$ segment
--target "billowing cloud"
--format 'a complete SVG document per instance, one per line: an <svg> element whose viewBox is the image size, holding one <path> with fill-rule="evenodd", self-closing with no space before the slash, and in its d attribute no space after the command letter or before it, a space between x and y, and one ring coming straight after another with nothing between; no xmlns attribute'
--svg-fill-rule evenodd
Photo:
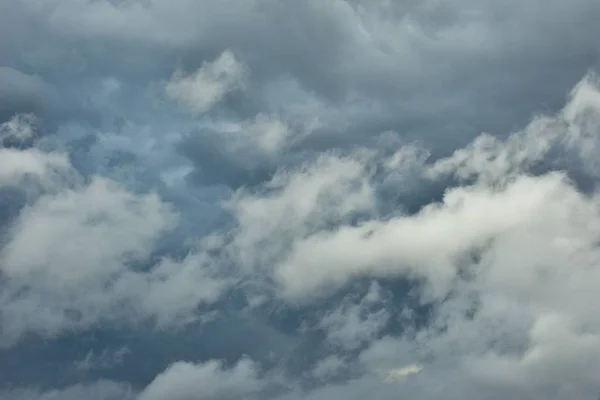
<svg viewBox="0 0 600 400"><path fill-rule="evenodd" d="M164 258L157 261L151 260L159 239L176 225L176 213L155 194L141 194L129 192L121 185L107 178L93 176L87 182L74 171L66 156L36 149L1 148L0 159L5 167L0 183L4 186L18 185L22 179L37 179L41 187L23 207L7 228L0 251L0 259L3 288L0 298L2 327L0 336L2 345L11 345L30 332L52 337L69 330L87 328L102 321L120 320L134 322L154 317L161 326L182 318L193 317L194 308L202 302L217 300L223 283L212 279L210 261L200 253L193 253L181 259ZM76 179L53 179L55 173L62 177L72 177ZM186 291L181 284L190 284Z"/></svg>
<svg viewBox="0 0 600 400"><path fill-rule="evenodd" d="M463 399L553 399L598 398L600 322L596 314L600 233L599 165L600 91L597 74L600 7L596 0L458 1L311 0L303 2L223 0L49 0L0 3L0 391L0 397L11 399L268 399L277 400L394 398Z"/></svg>
<svg viewBox="0 0 600 400"><path fill-rule="evenodd" d="M285 229L296 236L296 240L281 255L282 259L274 265L274 275L290 295L302 295L328 284L339 285L354 277L372 273L379 277L409 276L416 278L426 277L441 297L446 293L465 258L505 236L524 230L537 230L548 233L547 226L555 224L565 230L576 218L556 211L568 205L582 213L580 220L593 219L593 205L596 200L580 194L564 173L550 172L532 176L525 173L547 158L550 152L579 158L586 172L595 176L594 163L584 150L594 145L596 122L600 114L589 91L596 87L587 79L576 88L571 101L559 116L540 118L522 131L516 132L503 142L486 135L477 138L472 145L457 151L450 157L422 167L422 174L433 179L445 171L452 172L461 180L480 176L472 185L448 188L441 203L428 205L416 214L365 221L356 225L343 225L310 233L304 230L310 226L310 214L300 215L300 222L285 220ZM369 179L369 159L356 170L359 185L347 185L343 180L327 183L326 190L338 193L341 199L352 199L354 190L362 188L360 193L373 193L376 182ZM263 196L238 211L242 236L248 228L246 209L269 209L270 225L276 222L274 211L290 203L285 197ZM281 193L289 192L290 199L310 199L307 195L292 194L294 182L306 176L301 171ZM327 203L311 203L310 213L335 215L327 210ZM313 169L314 183L327 178L328 169ZM351 203L352 211L374 205L372 197L362 197L360 208ZM336 210L344 210L343 203L338 202ZM289 208L283 219L294 215ZM398 159L395 153L386 165ZM340 168L348 173L351 168ZM595 97L600 94L595 88ZM356 252L345 251L353 248Z"/></svg>

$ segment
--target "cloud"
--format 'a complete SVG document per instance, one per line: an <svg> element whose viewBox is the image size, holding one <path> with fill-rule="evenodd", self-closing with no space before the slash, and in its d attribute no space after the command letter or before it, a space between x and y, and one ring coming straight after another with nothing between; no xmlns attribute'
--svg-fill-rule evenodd
<svg viewBox="0 0 600 400"><path fill-rule="evenodd" d="M35 136L35 126L36 118L34 114L15 114L10 120L3 122L0 126L0 137L3 147L10 147L11 144L22 147L27 145Z"/></svg>
<svg viewBox="0 0 600 400"><path fill-rule="evenodd" d="M41 189L50 190L57 185L64 185L76 179L70 168L68 157L64 154L53 152L45 152L31 146L37 135L35 115L30 114L16 114L13 118L0 124L0 161L3 167L0 173L0 189L17 188L32 190Z"/></svg>
<svg viewBox="0 0 600 400"><path fill-rule="evenodd" d="M569 131L591 138L598 112L589 101L582 104L580 111L572 111L572 105L579 102L580 92L594 86L585 86L586 79L576 90L566 108L572 114L586 114L584 119L565 118L564 112L555 118L548 117L536 120L523 131L517 132L502 142L484 134L464 150L459 150L450 157L423 167L423 174L434 178L444 170L454 171L461 180L477 174L483 177L471 185L448 188L441 203L428 205L416 214L384 219L371 219L355 225L330 225L333 229L310 230L312 214L318 216L320 221L345 208L342 202L329 212L327 203L318 202L317 182L327 182L327 190L348 201L358 189L358 204L349 203L349 211L354 212L374 207L374 184L369 175L369 159L356 159L355 168L343 167L360 185L348 185L338 178L330 182L326 180L331 170L314 165L309 176L301 171L287 181L273 181L286 185L279 196L265 195L240 200L236 213L241 229L237 240L246 242L245 246L252 246L246 237L259 238L249 226L258 226L258 221L250 218L260 210L269 210L261 226L266 238L275 234L266 227L282 226L293 238L273 265L275 278L290 296L301 296L329 285L342 285L351 278L373 273L378 277L408 276L428 279L438 296L443 296L449 288L464 258L505 235L525 229L540 229L554 219L558 225L563 217L556 211L568 203L582 210L589 209L588 202L562 174L553 172L534 176L524 175L525 171L544 159L552 146L563 148L567 153L575 145L576 155L587 165L589 158L583 156L581 142L569 140ZM310 187L315 188L315 196L309 196L295 184L310 178ZM303 205L303 214L293 213L292 204ZM326 167L342 160L334 157ZM394 165L395 153L386 164ZM287 210L277 218L277 209ZM261 244L262 254L269 248ZM298 192L304 193L302 203ZM280 240L266 241L274 244Z"/></svg>
<svg viewBox="0 0 600 400"><path fill-rule="evenodd" d="M507 178L526 171L530 171L543 162L552 162L554 168L563 166L565 154L571 159L579 159L584 163L583 167L587 173L598 174L596 161L590 157L590 153L597 145L598 112L600 101L597 76L590 74L580 81L571 92L569 102L557 116L544 116L534 119L524 130L514 133L505 142L489 134L482 134L466 148L455 151L452 156L437 161L426 173L434 179L440 175L451 173L461 180L466 180L474 177L491 182ZM553 161L548 159L554 155Z"/></svg>
<svg viewBox="0 0 600 400"><path fill-rule="evenodd" d="M13 186L21 182L24 178L29 177L36 178L41 184L45 183L45 179L52 179L52 175L68 169L68 160L64 156L57 154L49 154L38 151L34 149L25 151L21 151L8 148L0 148L0 159L3 164L3 169L0 175L0 185L5 186Z"/></svg>
<svg viewBox="0 0 600 400"><path fill-rule="evenodd" d="M30 389L13 389L0 392L3 399L12 400L53 400L57 399L72 400L87 398L91 400L106 400L129 399L133 399L131 390L127 385L106 381L101 381L86 385L81 384L58 390L51 390L45 391Z"/></svg>
<svg viewBox="0 0 600 400"><path fill-rule="evenodd" d="M137 197L122 190L112 182L102 179L96 179L80 190L66 190L58 195L41 198L21 213L19 220L12 228L9 242L3 250L4 272L9 276L19 276L34 275L41 269L50 274L49 278L77 284L88 279L98 271L110 275L124 262L140 260L148 256L152 248L153 241L172 223L169 211L155 196ZM33 247L35 252L28 251ZM50 265L50 269L43 266Z"/></svg>
<svg viewBox="0 0 600 400"><path fill-rule="evenodd" d="M207 111L213 107L230 92L242 88L244 71L243 67L235 58L231 51L226 51L212 62L206 63L194 73L185 77L180 72L176 73L166 85L165 89L167 96L188 109L192 114L196 115Z"/></svg>
<svg viewBox="0 0 600 400"><path fill-rule="evenodd" d="M120 184L107 178L92 176L87 182L74 171L66 156L56 153L48 153L35 148L0 148L0 158L5 166L0 183L4 185L17 185L26 178L37 178L41 187L21 209L17 217L7 226L0 250L2 285L0 318L2 325L0 337L2 346L11 346L29 332L53 338L67 331L86 329L100 322L119 321L137 323L153 317L160 326L190 322L199 303L216 301L225 286L225 281L215 277L211 259L200 251L176 259L167 257L157 260L152 259L161 238L176 226L177 214L156 193L140 194L128 191ZM55 175L75 177L73 180L55 179Z"/></svg>
<svg viewBox="0 0 600 400"><path fill-rule="evenodd" d="M97 369L110 369L124 362L124 357L131 353L127 347L123 347L115 350L104 349L100 354L96 354L93 350L90 350L83 359L75 365L76 370L83 371L87 371Z"/></svg>
<svg viewBox="0 0 600 400"><path fill-rule="evenodd" d="M260 113L253 118L239 122L223 124L211 127L195 130L184 137L179 147L182 154L191 160L195 167L191 174L197 183L206 184L223 184L235 189L245 186L254 186L268 180L275 172L278 166L285 158L290 147L301 137L310 134L309 130L295 130L283 121L273 116Z"/></svg>
<svg viewBox="0 0 600 400"><path fill-rule="evenodd" d="M18 70L0 65L0 121L2 122L7 120L17 113L35 112L39 113L43 111L45 107L52 106L51 102L54 94L52 89L40 77L36 76L28 75Z"/></svg>
<svg viewBox="0 0 600 400"><path fill-rule="evenodd" d="M141 322L153 316L161 326L190 321L196 306L205 301L210 302L217 299L224 284L212 276L211 267L201 254L192 254L180 260L165 258L155 262L150 258L158 240L174 223L174 213L154 195L137 195L127 192L116 184L105 179L97 178L84 187L64 190L54 195L43 196L23 210L11 228L1 254L5 290L2 296L3 345L10 345L28 331L52 337L60 334L64 331L84 329L103 321Z"/></svg>
<svg viewBox="0 0 600 400"><path fill-rule="evenodd" d="M600 8L595 0L455 1L310 0L305 2L221 0L47 0L0 4L0 345L0 398L128 398L196 397L288 399L429 398L547 399L596 398L598 360L597 275L600 90L597 75ZM119 360L117 349L131 349L131 353Z"/></svg>
<svg viewBox="0 0 600 400"><path fill-rule="evenodd" d="M319 322L319 326L326 331L327 341L348 350L352 350L359 347L363 344L372 341L384 329L388 322L390 315L380 301L380 289L376 283L373 283L366 294L359 303L352 303L347 300L335 310L324 315Z"/></svg>
<svg viewBox="0 0 600 400"><path fill-rule="evenodd" d="M563 399L572 396L596 396L596 381L589 372L596 369L593 355L598 351L596 319L588 313L595 300L582 281L597 282L598 199L596 194L583 194L561 174L537 171L538 176L527 176L524 160L537 159L548 138L557 141L554 145L568 149L575 143L564 132L577 132L592 139L597 132L593 127L598 113L593 101L580 102L572 99L565 109L584 116L575 123L562 112L557 118L544 121L545 130L535 130L540 136L541 146L513 146L532 132L531 127L495 145L501 150L490 152L469 147L469 152L458 151L452 158L459 154L466 161L455 164L456 171L461 171L464 165L472 165L481 178L471 186L460 187L470 193L457 204L473 213L479 207L465 201L480 196L482 187L504 198L486 212L509 224L473 252L473 258L461 258L459 264L446 263L457 273L426 328L406 336L376 340L361 356L362 363L370 368L388 370L411 360L423 367L418 378L401 384L401 393L414 396L425 395L449 398L486 395L493 399L508 396ZM449 240L464 237L459 232L465 228L474 233L476 226L490 228L495 225L481 216L475 218L477 225L469 226L466 215L452 224L453 230L441 236ZM546 186L539 204L520 215L514 207L508 216L502 208L513 200L522 207L535 198L534 191ZM586 98L595 91L586 78L571 97L578 100L581 87L585 88ZM354 258L348 257L339 265L352 266L357 254L366 252L352 243L344 248L358 250ZM432 211L439 230L443 225L442 208L436 207ZM400 240L395 243L401 250L392 259L397 262L408 256ZM439 270L424 278L429 283L440 278ZM339 386L350 391L361 384L357 382ZM520 184L529 192L521 197L515 189ZM366 258L377 266L377 258L383 251ZM507 156L514 150L522 151L525 157ZM444 246L437 242L431 252L441 252ZM429 242L435 242L435 234L422 235ZM478 233L473 238L487 240L488 236ZM444 394L434 392L433 387L443 388ZM367 273L372 276L377 267L371 267ZM511 226L511 217L516 217L517 225ZM581 104L577 111L573 110L573 104ZM547 127L560 127L559 131L552 131ZM417 272L427 274L422 265ZM579 155L586 163L585 153ZM328 242L323 248L332 247ZM313 244L311 254L316 252Z"/></svg>
<svg viewBox="0 0 600 400"><path fill-rule="evenodd" d="M383 376L383 381L388 383L396 381L396 382L400 381L401 382L407 377L411 375L417 374L422 371L423 367L415 364L404 367L381 372L382 378Z"/></svg>
<svg viewBox="0 0 600 400"><path fill-rule="evenodd" d="M266 184L266 192L254 194L249 191L240 191L228 202L227 206L235 216L238 224L235 234L233 247L243 266L250 268L258 267L263 268L281 256L282 252L304 235L320 230L331 224L351 218L353 214L368 212L372 205L374 194L366 179L368 172L360 161L360 157L341 157L323 155L313 163L308 163L296 170L289 172L282 171ZM257 225L262 228L256 230Z"/></svg>
<svg viewBox="0 0 600 400"><path fill-rule="evenodd" d="M258 368L251 360L243 359L230 369L225 368L221 363L214 361L196 365L189 363L181 362L174 364L155 378L153 382L149 384L139 396L139 400L156 400L171 399L176 400L199 399L212 399L217 398L222 399L255 398L266 382L259 379L258 374Z"/></svg>
<svg viewBox="0 0 600 400"><path fill-rule="evenodd" d="M591 289L597 282L596 264L600 224L597 193L582 193L566 172L554 170L552 163L540 163L563 153L571 163L578 159L585 173L596 179L595 171L584 149L583 141L595 142L598 113L594 99L599 93L590 77L575 88L565 109L554 116L542 117L501 141L484 136L447 158L425 163L401 163L396 153L380 162L392 169L397 166L428 179L438 179L441 173L456 174L457 181L448 187L441 202L428 204L414 214L377 218L372 194L378 182L370 173L374 156L344 158L332 155L306 169L294 171L266 185L267 192L248 196L242 192L232 204L239 225L233 244L245 249L242 265L258 265L272 275L285 298L295 301L323 299L354 279L364 277L384 280L414 279L422 282L418 294L421 301L435 304L427 326L396 336L379 336L387 321L400 317L383 301L383 321L365 309L367 300L342 305L332 311L321 314L318 325L326 329L326 340L342 348L355 349L358 343L366 343L355 366L379 375L384 384L400 385L396 393L415 396L479 396L492 390L492 398L507 396L548 396L565 399L578 393L593 393L594 355L597 350L596 320L589 306L595 302ZM314 390L307 398L356 396L375 384L368 373L360 379ZM293 189L302 182L317 190L317 182L327 182L323 189L347 200L355 193L370 194L348 203L348 212L338 199L336 208L330 208L326 197L305 195L311 191ZM352 361L328 355L315 365L315 376L330 376ZM346 216L369 210L358 223L350 224ZM440 392L428 387L444 373ZM334 171L344 171L354 184L345 184ZM561 356L565 342L574 352ZM343 169L328 169L336 165L346 165ZM386 389L382 387L379 392L386 399ZM408 379L390 379L402 375Z"/></svg>

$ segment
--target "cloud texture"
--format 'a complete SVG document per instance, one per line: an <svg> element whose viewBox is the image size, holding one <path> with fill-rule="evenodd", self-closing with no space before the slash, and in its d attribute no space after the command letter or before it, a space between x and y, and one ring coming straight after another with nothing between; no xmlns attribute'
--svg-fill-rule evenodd
<svg viewBox="0 0 600 400"><path fill-rule="evenodd" d="M600 5L594 0L507 1L311 0L296 3L273 0L98 0L0 1L0 246L0 398L13 400L90 399L174 400L243 399L304 400L331 399L596 399L600 393L600 319L596 310L600 280L600 79L597 72Z"/></svg>

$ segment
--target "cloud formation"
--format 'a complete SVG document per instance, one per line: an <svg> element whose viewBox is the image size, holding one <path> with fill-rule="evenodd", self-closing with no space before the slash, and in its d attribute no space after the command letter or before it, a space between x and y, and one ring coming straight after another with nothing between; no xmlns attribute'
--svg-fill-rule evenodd
<svg viewBox="0 0 600 400"><path fill-rule="evenodd" d="M185 107L194 115L205 112L212 108L230 92L241 88L243 81L243 68L237 61L234 56L230 51L226 51L211 63L206 63L193 74L186 76L182 76L181 72L176 73L165 86L167 96Z"/></svg>
<svg viewBox="0 0 600 400"><path fill-rule="evenodd" d="M106 320L121 319L125 322L143 321L146 317L155 317L160 325L181 317L194 309L203 299L214 301L223 284L204 274L202 255L192 254L178 260L167 257L153 261L152 257L159 239L176 224L176 215L169 205L162 202L156 193L145 194L129 192L118 183L104 177L94 176L84 179L71 166L66 155L35 149L2 148L0 159L4 167L0 188L23 185L28 182L39 183L37 192L30 192L17 217L7 225L0 254L3 288L0 298L2 305L0 343L5 346L13 344L29 331L51 337L68 330L85 328ZM16 126L17 122L28 123L25 118L9 121L17 136L35 128L31 126ZM180 285L195 275L203 284L185 289Z"/></svg>
<svg viewBox="0 0 600 400"><path fill-rule="evenodd" d="M599 395L600 321L595 311L599 274L600 84L597 73L600 6L594 0L458 1L311 0L304 2L220 0L52 0L0 4L0 244L0 397L8 399L127 399L138 400L249 399L297 400L385 398L444 399L594 399Z"/></svg>

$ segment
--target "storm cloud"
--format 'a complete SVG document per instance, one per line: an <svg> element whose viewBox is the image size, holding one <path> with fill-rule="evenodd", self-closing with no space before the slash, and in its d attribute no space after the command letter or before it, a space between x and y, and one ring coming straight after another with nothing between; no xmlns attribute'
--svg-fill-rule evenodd
<svg viewBox="0 0 600 400"><path fill-rule="evenodd" d="M0 398L13 400L90 399L174 400L243 399L296 400L385 398L442 399L596 399L600 391L600 322L596 310L600 280L600 87L599 68L600 4L594 0L482 0L311 0L291 2L276 0L24 0L0 4Z"/></svg>

